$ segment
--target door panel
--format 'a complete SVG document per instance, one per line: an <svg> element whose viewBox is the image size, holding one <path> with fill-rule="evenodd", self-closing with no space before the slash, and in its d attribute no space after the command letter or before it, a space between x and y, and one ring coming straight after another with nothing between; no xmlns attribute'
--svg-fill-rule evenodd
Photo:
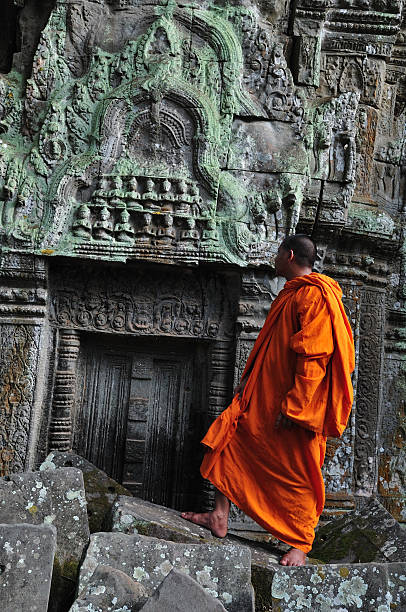
<svg viewBox="0 0 406 612"><path fill-rule="evenodd" d="M118 480L122 480L123 450L125 439L129 389L129 378L131 370L131 357L118 353L102 350L96 350L92 346L87 353L85 364L84 382L81 407L75 427L74 447L77 452Z"/></svg>

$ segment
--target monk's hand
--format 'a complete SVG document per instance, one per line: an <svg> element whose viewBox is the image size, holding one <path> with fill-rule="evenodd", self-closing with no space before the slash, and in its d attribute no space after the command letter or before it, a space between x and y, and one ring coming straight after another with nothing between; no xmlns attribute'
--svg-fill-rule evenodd
<svg viewBox="0 0 406 612"><path fill-rule="evenodd" d="M283 412L280 412L277 417L276 421L275 422L275 429L283 428L288 429L292 429L296 424L282 413Z"/></svg>

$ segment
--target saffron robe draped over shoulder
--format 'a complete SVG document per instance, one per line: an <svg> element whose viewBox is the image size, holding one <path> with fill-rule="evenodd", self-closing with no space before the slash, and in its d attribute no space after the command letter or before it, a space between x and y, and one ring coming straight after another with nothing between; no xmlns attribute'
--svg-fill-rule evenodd
<svg viewBox="0 0 406 612"><path fill-rule="evenodd" d="M340 436L345 429L352 406L353 394L350 375L354 368L354 347L351 329L341 301L342 291L334 280L322 274L313 273L289 280L273 303L267 318L248 359L242 378L247 380L241 399L235 396L230 406L215 420L202 442L208 448L201 466L201 474L242 510L280 540L307 553L311 548L314 537L314 529L324 506L325 497L322 471L327 436ZM276 419L281 412L296 424L293 428L275 427Z"/></svg>

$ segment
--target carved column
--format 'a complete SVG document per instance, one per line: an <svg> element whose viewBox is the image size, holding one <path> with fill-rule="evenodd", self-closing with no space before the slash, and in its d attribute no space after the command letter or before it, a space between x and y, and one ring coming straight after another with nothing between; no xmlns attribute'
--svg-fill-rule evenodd
<svg viewBox="0 0 406 612"><path fill-rule="evenodd" d="M338 280L344 292L343 301L353 330L356 350L356 368L353 375L354 391L354 406L350 422L341 439L329 441L325 466L327 509L327 514L349 507L349 503L359 497L370 497L376 493L377 485L378 440L382 410L382 382L385 318L385 294L387 266L381 257L373 257L366 251L372 247L366 244L364 253L351 253L349 247L338 252L331 249L325 257L325 273Z"/></svg>
<svg viewBox="0 0 406 612"><path fill-rule="evenodd" d="M377 288L368 287L363 290L361 312L359 366L359 375L357 401L355 440L354 473L355 478L356 494L360 496L371 496L376 492L377 482L377 446L382 390L382 374L385 316L385 292Z"/></svg>
<svg viewBox="0 0 406 612"><path fill-rule="evenodd" d="M329 438L327 441L326 456L323 468L323 475L325 483L326 495L325 509L323 515L329 519L335 516L340 516L344 510L354 509L355 505L354 467L355 441L356 403L358 374L360 323L362 296L362 286L367 277L367 273L360 266L361 261L359 257L342 251L338 256L335 250L330 250L325 254L323 272L338 281L343 291L343 303L352 329L356 351L356 364L352 379L354 390L354 400L353 409L346 429L341 438Z"/></svg>
<svg viewBox="0 0 406 612"><path fill-rule="evenodd" d="M45 387L45 381L48 329L45 318L47 291L46 267L43 261L35 257L13 254L2 256L0 262L0 350L1 354L0 367L0 476L29 469L33 466L41 416L40 409Z"/></svg>
<svg viewBox="0 0 406 612"><path fill-rule="evenodd" d="M67 451L72 449L72 411L74 403L76 391L76 379L77 375L76 371L80 345L80 338L79 331L70 329L62 329L59 333L58 353L52 404L52 413L49 434L49 450Z"/></svg>
<svg viewBox="0 0 406 612"><path fill-rule="evenodd" d="M209 390L207 420L207 428L216 419L229 404L232 398L233 366L234 359L233 350L234 346L232 341L217 341L213 343L211 350L211 361L209 375ZM214 496L214 488L209 481L205 480L203 485L202 498L203 507L207 509L211 509L213 504Z"/></svg>

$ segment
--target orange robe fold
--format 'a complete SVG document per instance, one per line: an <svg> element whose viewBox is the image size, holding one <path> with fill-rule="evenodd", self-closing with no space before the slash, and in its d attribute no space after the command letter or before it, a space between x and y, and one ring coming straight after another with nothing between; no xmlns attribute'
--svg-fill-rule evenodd
<svg viewBox="0 0 406 612"><path fill-rule="evenodd" d="M236 396L229 407L215 420L202 442L208 448L201 466L201 474L242 510L279 539L307 553L311 548L314 537L314 529L324 506L325 494L321 469L324 460L326 436L340 436L344 430L350 413L353 397L350 375L354 368L354 346L351 330L341 301L342 291L335 281L317 272L289 280L272 305L267 318L248 359L243 375L247 380L241 400ZM275 428L275 422L280 411L297 424L291 429Z"/></svg>

